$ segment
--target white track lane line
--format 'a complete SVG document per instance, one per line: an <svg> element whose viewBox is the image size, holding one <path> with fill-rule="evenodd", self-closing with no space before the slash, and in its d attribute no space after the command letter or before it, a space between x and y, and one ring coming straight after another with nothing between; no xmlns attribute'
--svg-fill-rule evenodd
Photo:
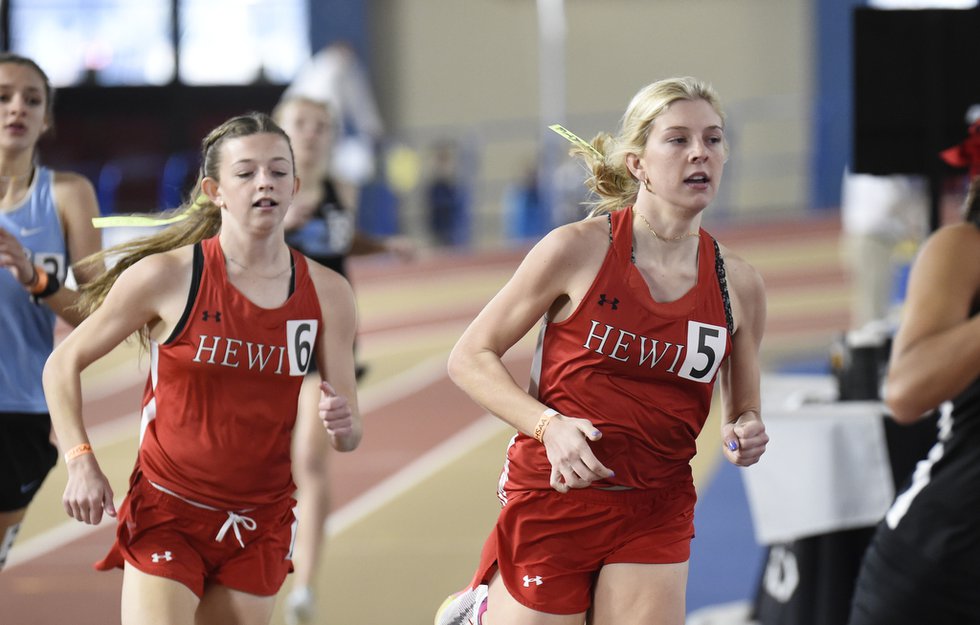
<svg viewBox="0 0 980 625"><path fill-rule="evenodd" d="M510 428L504 422L488 414L484 414L481 418L441 443L412 462L407 466L384 480L330 515L325 524L325 531L331 537L336 536L377 511L401 495L468 454L491 438Z"/></svg>

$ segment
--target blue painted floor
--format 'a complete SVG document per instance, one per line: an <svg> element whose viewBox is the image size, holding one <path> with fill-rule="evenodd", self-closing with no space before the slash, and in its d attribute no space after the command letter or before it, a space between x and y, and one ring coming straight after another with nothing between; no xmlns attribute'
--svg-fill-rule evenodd
<svg viewBox="0 0 980 625"><path fill-rule="evenodd" d="M753 597L765 554L764 549L755 542L752 521L740 471L744 470L723 460L701 496L695 510L695 538L692 544L687 597L687 608L690 612L709 606L749 600Z"/></svg>
<svg viewBox="0 0 980 625"><path fill-rule="evenodd" d="M741 474L745 470L722 460L700 496L695 512L695 538L692 544L687 596L687 613L708 607L753 599L764 562L765 548L756 542L750 512ZM777 370L781 373L794 374L830 374L828 356L802 358L781 363Z"/></svg>

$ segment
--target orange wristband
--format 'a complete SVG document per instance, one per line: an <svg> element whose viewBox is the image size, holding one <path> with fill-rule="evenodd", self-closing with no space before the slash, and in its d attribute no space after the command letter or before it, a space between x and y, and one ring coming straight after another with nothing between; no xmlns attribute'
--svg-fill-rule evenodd
<svg viewBox="0 0 980 625"><path fill-rule="evenodd" d="M93 453L91 445L87 443L83 443L75 446L67 451L64 455L66 462L73 460L73 459L85 454L89 454Z"/></svg>
<svg viewBox="0 0 980 625"><path fill-rule="evenodd" d="M42 268L35 265L35 279L32 284L27 287L31 295L39 295L44 292L48 285L49 276L47 272Z"/></svg>
<svg viewBox="0 0 980 625"><path fill-rule="evenodd" d="M543 436L547 427L550 422L551 418L559 414L556 410L550 408L545 410L534 428L533 436L538 442L543 444Z"/></svg>

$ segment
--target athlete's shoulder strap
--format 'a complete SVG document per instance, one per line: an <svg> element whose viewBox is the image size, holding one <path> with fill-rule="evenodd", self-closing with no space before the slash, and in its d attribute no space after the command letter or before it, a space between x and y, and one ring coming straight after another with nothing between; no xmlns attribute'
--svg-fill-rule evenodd
<svg viewBox="0 0 980 625"><path fill-rule="evenodd" d="M729 292L727 285L726 270L724 260L720 251L719 245L716 239L712 236L712 240L715 256L715 269L719 284L725 312L727 328L730 336L734 335L734 325Z"/></svg>
<svg viewBox="0 0 980 625"><path fill-rule="evenodd" d="M192 276L192 280L184 310L178 322L164 343L165 344L169 343L179 335L188 322L194 306L200 287L204 265L204 256L202 242L197 242L193 247Z"/></svg>

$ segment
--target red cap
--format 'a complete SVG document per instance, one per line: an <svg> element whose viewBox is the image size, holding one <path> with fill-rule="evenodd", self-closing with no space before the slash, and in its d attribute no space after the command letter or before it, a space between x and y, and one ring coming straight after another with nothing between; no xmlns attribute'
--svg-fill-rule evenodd
<svg viewBox="0 0 980 625"><path fill-rule="evenodd" d="M968 168L971 177L980 176L980 119L969 126L967 138L961 143L940 152L940 157L951 166L961 168Z"/></svg>

